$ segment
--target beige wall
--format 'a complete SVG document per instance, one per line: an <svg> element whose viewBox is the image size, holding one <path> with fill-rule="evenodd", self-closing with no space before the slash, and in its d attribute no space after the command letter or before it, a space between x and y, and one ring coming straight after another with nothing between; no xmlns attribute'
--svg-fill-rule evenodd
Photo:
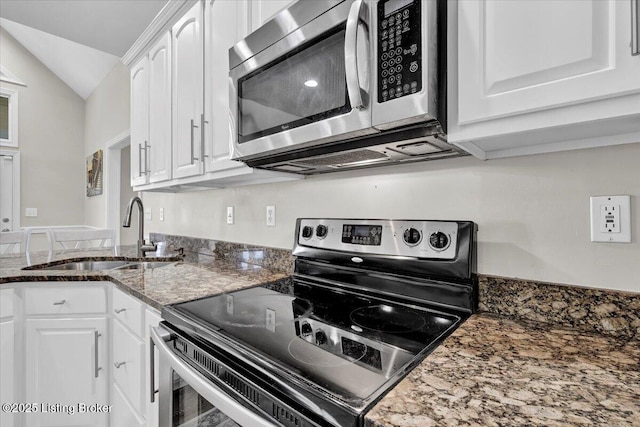
<svg viewBox="0 0 640 427"><path fill-rule="evenodd" d="M114 139L128 130L130 121L130 109L129 98L130 94L129 77L129 70L120 61L87 99L85 106L85 115L84 134L85 140L84 155L88 156L101 148L105 157L104 174L104 186L108 185L106 178L109 158L107 154L107 144L115 142ZM102 195L86 198L85 205L85 224L100 227L106 227L106 214L107 210L106 201L106 187Z"/></svg>
<svg viewBox="0 0 640 427"><path fill-rule="evenodd" d="M83 224L85 219L84 112L84 100L56 76L3 29L0 29L0 63L25 83L27 88L2 82L2 86L19 92L19 150L21 154L21 226L42 226ZM38 218L28 218L23 215L26 207L38 208ZM39 248L43 242L35 237L34 246Z"/></svg>
<svg viewBox="0 0 640 427"><path fill-rule="evenodd" d="M640 197L640 144L626 145L488 161L483 162L471 157L319 176L300 181L180 194L144 194L145 207L153 209L153 221L147 221L146 230L287 248L292 248L295 219L299 217L350 217L428 219L468 219L479 223L479 273L640 292L640 258L638 201ZM632 244L591 243L589 228L589 196L627 194L632 196ZM276 205L276 227L265 227L265 205ZM235 225L225 225L226 206L235 206ZM158 221L159 208L165 208L165 222Z"/></svg>

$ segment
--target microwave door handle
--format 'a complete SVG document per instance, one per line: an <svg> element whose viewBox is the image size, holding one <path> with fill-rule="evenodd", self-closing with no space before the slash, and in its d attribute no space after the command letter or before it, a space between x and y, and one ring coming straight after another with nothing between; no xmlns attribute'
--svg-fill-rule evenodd
<svg viewBox="0 0 640 427"><path fill-rule="evenodd" d="M352 108L361 109L366 108L365 102L362 95L358 71L357 38L358 29L360 22L366 19L367 10L366 3L362 0L357 0L352 5L349 12L346 26L345 37L345 70L347 89L350 103Z"/></svg>

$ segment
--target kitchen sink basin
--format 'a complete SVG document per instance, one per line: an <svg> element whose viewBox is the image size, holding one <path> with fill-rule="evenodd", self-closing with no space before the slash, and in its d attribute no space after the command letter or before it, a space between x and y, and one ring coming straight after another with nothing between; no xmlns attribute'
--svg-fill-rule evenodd
<svg viewBox="0 0 640 427"><path fill-rule="evenodd" d="M149 269L158 268L170 265L176 262L164 261L149 261L147 262L131 262L124 265L120 267L115 267L114 269L122 270L125 269Z"/></svg>
<svg viewBox="0 0 640 427"><path fill-rule="evenodd" d="M76 261L50 266L43 269L49 270L85 270L105 270L138 269L150 269L164 267L175 263L175 261L135 261L113 260L107 261Z"/></svg>

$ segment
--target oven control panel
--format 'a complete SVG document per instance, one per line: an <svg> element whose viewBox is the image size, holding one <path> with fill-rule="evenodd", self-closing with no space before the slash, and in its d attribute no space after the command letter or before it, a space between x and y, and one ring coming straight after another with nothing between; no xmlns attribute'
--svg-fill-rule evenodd
<svg viewBox="0 0 640 427"><path fill-rule="evenodd" d="M378 36L377 45L378 102L381 103L422 91L422 68L421 11L421 0L382 0L377 3L377 32Z"/></svg>
<svg viewBox="0 0 640 427"><path fill-rule="evenodd" d="M297 240L299 245L331 250L344 251L376 255L406 256L420 258L443 259L454 259L457 254L457 248L458 226L456 222L444 221L398 220L360 220L338 219L301 219Z"/></svg>

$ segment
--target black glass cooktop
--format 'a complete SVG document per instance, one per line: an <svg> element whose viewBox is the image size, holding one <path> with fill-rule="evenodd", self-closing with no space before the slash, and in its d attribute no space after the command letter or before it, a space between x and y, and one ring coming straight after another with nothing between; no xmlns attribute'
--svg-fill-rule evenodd
<svg viewBox="0 0 640 427"><path fill-rule="evenodd" d="M345 400L365 400L389 380L403 373L407 367L419 361L445 336L455 328L462 319L457 315L415 305L402 303L323 286L296 281L287 286L262 286L173 305L168 308L168 312L174 311L210 332L212 341L217 333L229 339L260 358Z"/></svg>

